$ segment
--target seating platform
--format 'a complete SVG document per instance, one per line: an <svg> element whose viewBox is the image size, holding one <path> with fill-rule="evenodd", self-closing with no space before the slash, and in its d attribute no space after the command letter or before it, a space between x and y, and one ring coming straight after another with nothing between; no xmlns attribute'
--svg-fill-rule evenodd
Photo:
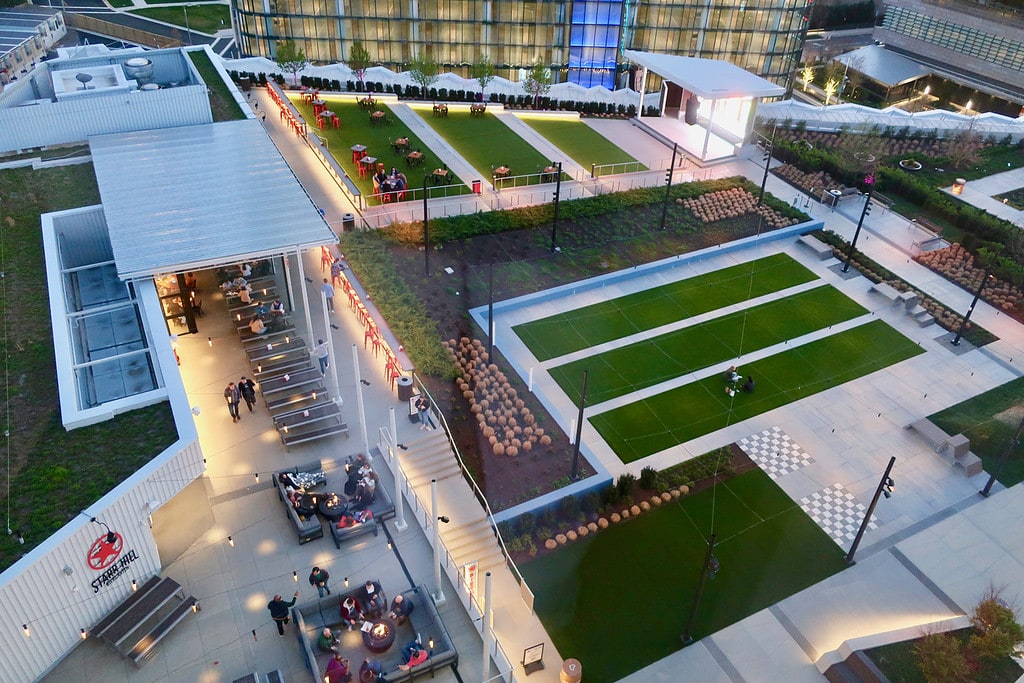
<svg viewBox="0 0 1024 683"><path fill-rule="evenodd" d="M89 635L103 640L124 657L140 665L153 654L155 646L186 616L196 603L196 598L185 595L180 584L170 578L155 576L148 580L91 629Z"/></svg>
<svg viewBox="0 0 1024 683"><path fill-rule="evenodd" d="M819 260L827 260L833 256L833 250L831 246L822 242L812 235L808 234L802 236L797 240L799 244L809 248L816 254Z"/></svg>
<svg viewBox="0 0 1024 683"><path fill-rule="evenodd" d="M266 380L260 384L259 390L267 401L272 395L317 385L322 382L322 376L318 368L309 367L298 371Z"/></svg>

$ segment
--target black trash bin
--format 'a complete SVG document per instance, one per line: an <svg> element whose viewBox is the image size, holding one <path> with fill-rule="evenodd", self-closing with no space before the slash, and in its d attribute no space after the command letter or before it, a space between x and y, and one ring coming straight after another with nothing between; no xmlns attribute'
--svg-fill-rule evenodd
<svg viewBox="0 0 1024 683"><path fill-rule="evenodd" d="M343 232L347 232L355 230L355 222L356 218L354 214L347 213L342 216L342 226Z"/></svg>
<svg viewBox="0 0 1024 683"><path fill-rule="evenodd" d="M398 397L399 401L408 403L413 395L413 381L412 377L406 376L402 376L397 379L398 393Z"/></svg>
<svg viewBox="0 0 1024 683"><path fill-rule="evenodd" d="M250 92L252 84L250 78L245 77L239 79L239 86L243 92Z"/></svg>

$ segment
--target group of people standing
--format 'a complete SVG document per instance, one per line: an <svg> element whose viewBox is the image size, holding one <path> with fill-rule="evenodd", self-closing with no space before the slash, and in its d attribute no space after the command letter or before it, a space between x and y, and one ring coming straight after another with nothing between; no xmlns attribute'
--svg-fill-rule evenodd
<svg viewBox="0 0 1024 683"><path fill-rule="evenodd" d="M245 402L248 408L249 414L253 413L254 408L256 401L256 396L255 392L256 386L255 382L243 375L240 379L238 383L230 382L224 390L224 396L233 422L237 423L241 420L239 409L241 401Z"/></svg>

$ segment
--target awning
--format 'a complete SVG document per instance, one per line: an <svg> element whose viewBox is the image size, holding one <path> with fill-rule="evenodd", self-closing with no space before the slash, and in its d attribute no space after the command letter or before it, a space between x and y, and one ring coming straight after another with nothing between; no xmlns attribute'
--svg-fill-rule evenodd
<svg viewBox="0 0 1024 683"><path fill-rule="evenodd" d="M702 99L721 99L747 97L763 98L781 96L786 92L784 88L728 62L717 60L627 50L623 53L628 60L695 94Z"/></svg>

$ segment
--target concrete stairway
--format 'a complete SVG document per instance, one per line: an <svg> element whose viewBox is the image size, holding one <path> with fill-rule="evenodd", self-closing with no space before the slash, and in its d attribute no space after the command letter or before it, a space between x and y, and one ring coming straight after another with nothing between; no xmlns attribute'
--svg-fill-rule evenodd
<svg viewBox="0 0 1024 683"><path fill-rule="evenodd" d="M429 487L431 479L443 480L453 476L461 476L460 467L450 445L445 432L441 429L436 429L431 432L425 432L424 436L406 443L407 450L400 452L401 463L411 486L416 488Z"/></svg>
<svg viewBox="0 0 1024 683"><path fill-rule="evenodd" d="M504 557L499 548L496 537L490 525L485 517L480 518L457 526L449 530L446 526L442 525L442 538L456 564L460 566L469 562L478 561L481 574L493 568L504 564Z"/></svg>

